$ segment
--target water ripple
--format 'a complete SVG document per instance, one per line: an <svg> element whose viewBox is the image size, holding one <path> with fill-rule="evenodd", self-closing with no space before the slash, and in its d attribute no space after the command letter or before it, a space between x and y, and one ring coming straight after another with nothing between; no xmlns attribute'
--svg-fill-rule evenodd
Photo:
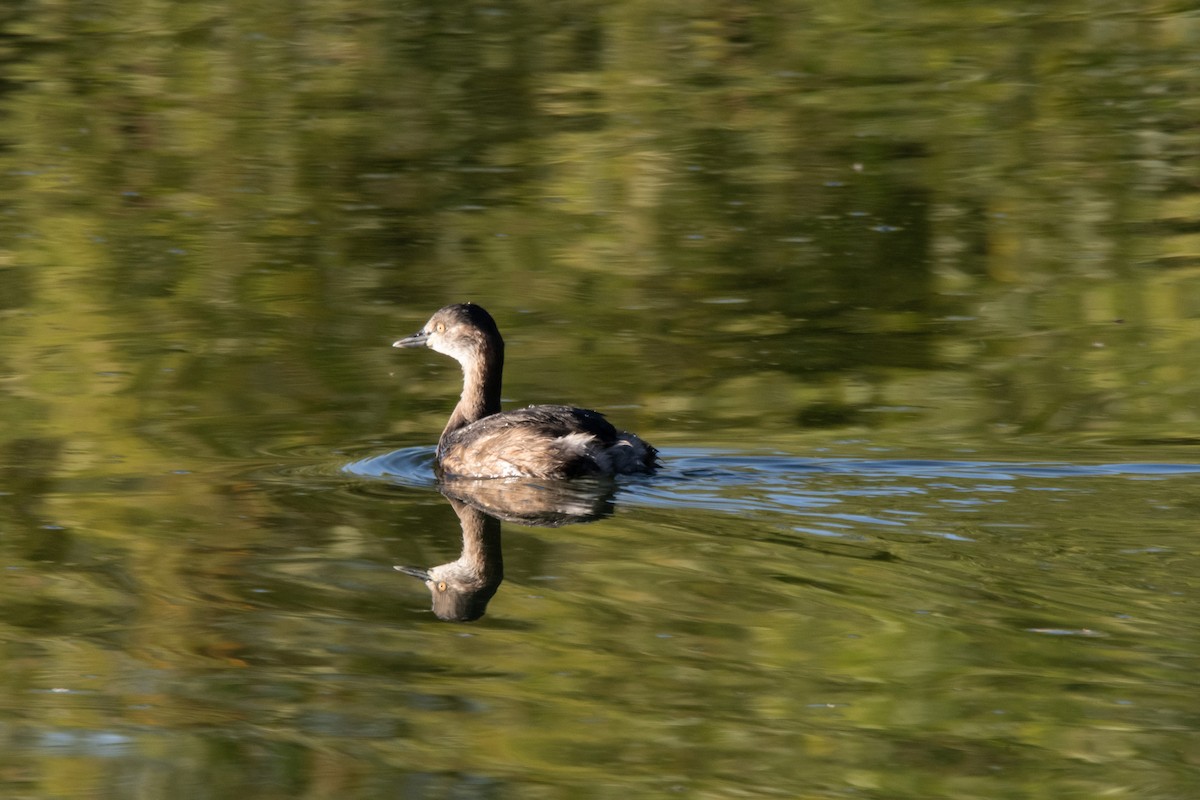
<svg viewBox="0 0 1200 800"><path fill-rule="evenodd" d="M753 455L691 449L665 452L666 468L653 479L627 483L621 500L626 504L663 508L703 508L738 513L756 512L818 513L832 519L827 509L840 504L873 505L871 518L884 525L881 514L922 513L934 505L968 515L981 505L1008 502L1025 493L1097 492L1097 483L1114 479L1159 481L1200 473L1200 465L1163 463L1106 463L970 461L955 460L803 458L785 455ZM889 520L886 525L897 526L905 523ZM892 506L910 506L921 499L916 509Z"/></svg>
<svg viewBox="0 0 1200 800"><path fill-rule="evenodd" d="M983 505L1006 502L1027 492L1095 492L1097 479L1163 480L1200 473L1200 465L1184 463L1125 463L1019 462L910 459L810 458L776 454L763 455L713 449L681 448L663 452L665 467L657 475L622 478L618 483L619 504L651 508L708 510L729 513L780 512L862 522L869 520L877 527L904 527L908 521L885 518L889 515L923 516L932 509L970 515ZM340 466L340 472L365 479L416 488L434 488L433 462L435 453L433 447L411 447L363 458ZM842 506L836 514L828 509Z"/></svg>
<svg viewBox="0 0 1200 800"><path fill-rule="evenodd" d="M381 479L407 486L420 487L432 487L436 485L433 468L436 451L434 447L408 447L382 454L361 459L342 466L342 472L364 478Z"/></svg>

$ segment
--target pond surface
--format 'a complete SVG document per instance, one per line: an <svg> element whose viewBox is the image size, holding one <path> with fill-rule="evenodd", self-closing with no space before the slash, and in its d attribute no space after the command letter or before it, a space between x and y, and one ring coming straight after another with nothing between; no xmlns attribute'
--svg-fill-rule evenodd
<svg viewBox="0 0 1200 800"><path fill-rule="evenodd" d="M1019 4L658 4L182 3L11 4L0 16L0 796L26 798L1030 798L1193 800L1200 785L1200 546L1200 19L1189 4L1067 2L1049 11ZM598 409L662 449L658 475L571 483L434 480L432 448L459 391L458 367L438 354L390 348L442 305L466 299L488 306L506 336L505 407L563 401Z"/></svg>

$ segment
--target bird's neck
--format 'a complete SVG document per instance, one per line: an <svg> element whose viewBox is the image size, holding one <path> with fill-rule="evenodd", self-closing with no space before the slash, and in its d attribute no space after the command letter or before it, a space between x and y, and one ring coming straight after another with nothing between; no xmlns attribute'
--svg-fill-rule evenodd
<svg viewBox="0 0 1200 800"><path fill-rule="evenodd" d="M500 411L501 387L504 355L502 344L499 349L483 354L479 358L462 362L464 381L462 394L442 434L442 439L463 427Z"/></svg>

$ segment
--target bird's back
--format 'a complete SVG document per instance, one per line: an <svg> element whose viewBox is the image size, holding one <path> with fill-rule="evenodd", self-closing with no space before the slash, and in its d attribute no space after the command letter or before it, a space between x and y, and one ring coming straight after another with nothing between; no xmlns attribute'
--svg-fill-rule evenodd
<svg viewBox="0 0 1200 800"><path fill-rule="evenodd" d="M487 416L446 435L438 446L441 472L450 475L488 477L572 478L589 475L606 475L651 472L656 464L656 450L635 435L616 429L600 412L560 405L538 405Z"/></svg>

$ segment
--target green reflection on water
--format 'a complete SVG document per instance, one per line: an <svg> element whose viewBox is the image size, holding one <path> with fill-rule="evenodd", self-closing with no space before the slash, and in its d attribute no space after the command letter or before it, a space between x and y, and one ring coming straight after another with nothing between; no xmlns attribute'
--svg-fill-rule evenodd
<svg viewBox="0 0 1200 800"><path fill-rule="evenodd" d="M1190 520L1197 505L1187 479L1092 478L1086 491L1013 484L1011 501L988 511L994 488L932 484L829 517L808 492L845 502L872 477L784 481L773 506L751 503L763 489L732 482L710 511L680 502L558 532L505 530L508 579L484 621L468 629L434 623L418 587L397 582L391 563L441 564L457 552L453 515L430 490L368 491L331 468L358 456L433 442L457 387L452 365L397 360L387 345L445 302L472 299L490 306L509 339L508 401L572 401L602 409L659 445L859 456L1102 461L1196 461L1198 304L1197 21L1181 3L1058 3L1051 12L1004 4L668 5L512 5L16 4L0 13L0 552L4 554L0 785L24 796L589 796L777 792L791 796L1187 796L1198 778L1186 755L1196 668ZM702 478L680 472L659 484L676 499ZM982 505L978 523L930 509Z"/></svg>

